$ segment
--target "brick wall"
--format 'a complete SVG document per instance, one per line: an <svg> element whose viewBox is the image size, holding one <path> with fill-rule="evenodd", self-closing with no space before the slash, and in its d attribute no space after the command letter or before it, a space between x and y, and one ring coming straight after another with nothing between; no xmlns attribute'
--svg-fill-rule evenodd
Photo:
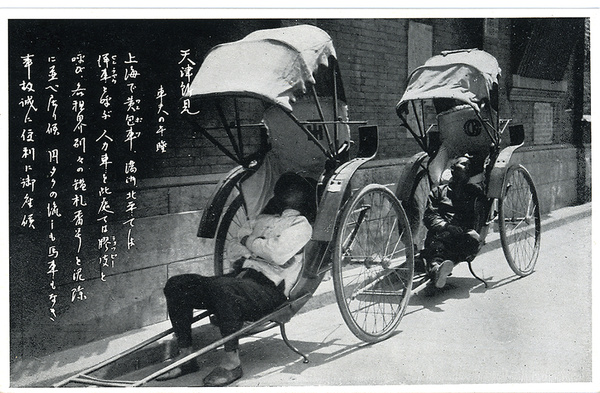
<svg viewBox="0 0 600 393"><path fill-rule="evenodd" d="M220 175L205 175L141 180L137 192L138 212L134 229L135 245L132 249L119 248L117 265L111 269L104 269L109 272L102 280L92 237L84 235L85 264L93 268L86 268L84 286L87 299L83 302L71 303L67 299L71 298L68 269L60 269L56 292L61 301L57 310L60 317L54 323L47 318L47 296L44 283L45 277L36 274L32 268L44 260L44 238L36 238L30 235L15 235L11 240L11 257L21 259L23 263L11 265L11 276L16 282L11 294L11 361L41 355L162 321L167 318L166 308L162 291L168 277L185 272L196 272L202 274L212 274L212 240L196 238L200 217ZM119 243L127 237L123 228L112 231ZM62 257L71 260L66 254L68 250L64 247ZM59 238L67 237L55 230L55 235ZM93 233L94 227L84 231Z"/></svg>
<svg viewBox="0 0 600 393"><path fill-rule="evenodd" d="M318 20L317 24L331 35L337 52L349 107L350 118L354 120L368 120L370 124L378 125L380 137L380 158L398 157L415 150L414 142L406 137L406 132L399 129L399 120L395 112L395 106L402 94L406 84L407 72L406 54L407 50L406 39L408 20L389 19L359 20Z"/></svg>

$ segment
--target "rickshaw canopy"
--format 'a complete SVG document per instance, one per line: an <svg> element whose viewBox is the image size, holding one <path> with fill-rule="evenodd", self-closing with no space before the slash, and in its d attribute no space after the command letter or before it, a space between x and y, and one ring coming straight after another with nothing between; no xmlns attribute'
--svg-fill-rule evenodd
<svg viewBox="0 0 600 393"><path fill-rule="evenodd" d="M411 73L406 90L396 107L400 111L410 100L420 100L438 98L451 98L470 105L478 111L484 99L489 99L493 85L498 83L498 78L501 74L501 70L496 59L491 55L484 51L476 49L461 50L444 52L429 59L421 66L417 68Z"/></svg>
<svg viewBox="0 0 600 393"><path fill-rule="evenodd" d="M289 27L255 31L239 41L218 45L209 51L191 85L189 96L193 98L217 95L252 96L279 106L288 111L292 111L291 103L295 101L295 97L305 93L308 84L315 84L314 74L321 65L329 66L329 58L336 56L331 37L321 29L310 25L298 25Z"/></svg>

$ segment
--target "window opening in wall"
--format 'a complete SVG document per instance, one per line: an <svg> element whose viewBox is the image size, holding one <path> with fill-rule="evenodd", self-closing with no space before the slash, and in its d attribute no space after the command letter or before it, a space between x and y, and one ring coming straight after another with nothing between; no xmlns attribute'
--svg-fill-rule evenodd
<svg viewBox="0 0 600 393"><path fill-rule="evenodd" d="M417 67L421 65L433 55L433 28L431 25L410 21L408 32L408 52L407 56L408 76Z"/></svg>
<svg viewBox="0 0 600 393"><path fill-rule="evenodd" d="M491 18L488 18L484 19L484 34L486 38L492 38L497 39L499 36L499 23L498 19Z"/></svg>

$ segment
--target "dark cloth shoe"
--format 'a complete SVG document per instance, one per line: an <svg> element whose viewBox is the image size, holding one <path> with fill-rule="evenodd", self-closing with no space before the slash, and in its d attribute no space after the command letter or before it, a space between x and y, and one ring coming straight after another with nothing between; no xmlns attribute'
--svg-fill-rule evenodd
<svg viewBox="0 0 600 393"><path fill-rule="evenodd" d="M242 377L243 373L241 365L231 370L228 370L220 366L217 367L203 379L204 386L211 387L219 387L228 385Z"/></svg>
<svg viewBox="0 0 600 393"><path fill-rule="evenodd" d="M192 361L185 363L180 366L173 369L161 375L156 378L157 381L164 381L173 379L198 371L199 367L197 362L194 358Z"/></svg>
<svg viewBox="0 0 600 393"><path fill-rule="evenodd" d="M433 281L436 288L443 288L446 284L447 276L451 275L454 265L454 263L450 260L446 260L436 265L433 268L433 275L434 273Z"/></svg>

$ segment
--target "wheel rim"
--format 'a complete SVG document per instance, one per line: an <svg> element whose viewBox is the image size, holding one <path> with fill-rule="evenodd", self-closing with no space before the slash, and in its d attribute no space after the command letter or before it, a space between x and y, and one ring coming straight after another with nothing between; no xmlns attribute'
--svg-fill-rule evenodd
<svg viewBox="0 0 600 393"><path fill-rule="evenodd" d="M221 275L229 273L233 270L233 262L244 254L245 250L243 246L239 243L238 231L247 223L248 219L247 213L244 205L242 196L240 195L231 202L219 224L215 241L214 266L215 275Z"/></svg>
<svg viewBox="0 0 600 393"><path fill-rule="evenodd" d="M510 266L515 273L522 276L532 274L538 256L540 243L541 229L539 203L533 182L528 172L523 168L519 166L508 172L504 187L504 196L501 200L499 208L500 232L504 252Z"/></svg>
<svg viewBox="0 0 600 393"><path fill-rule="evenodd" d="M333 274L336 296L343 318L352 332L364 341L377 341L385 338L393 332L402 317L409 299L414 270L413 259L412 238L406 214L393 194L383 186L365 188L350 204L343 215L337 238L338 242Z"/></svg>

